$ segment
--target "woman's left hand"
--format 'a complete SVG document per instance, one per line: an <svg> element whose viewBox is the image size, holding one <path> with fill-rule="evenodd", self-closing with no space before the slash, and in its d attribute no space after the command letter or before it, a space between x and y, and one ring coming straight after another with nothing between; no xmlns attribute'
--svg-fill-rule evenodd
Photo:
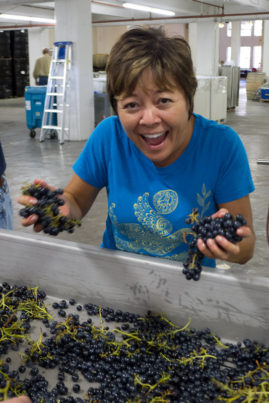
<svg viewBox="0 0 269 403"><path fill-rule="evenodd" d="M249 241L251 244L254 236L252 229L247 226L243 226L237 229L236 233L243 238L240 242L236 243L232 243L223 236L219 235L214 239L208 239L205 243L202 239L198 239L197 244L198 249L207 257L213 259L219 259L232 262L239 263L244 263L249 260L251 256L245 258L245 254L246 246ZM222 217L227 213L232 212L225 208L221 208L218 212L211 216L213 217L211 218Z"/></svg>

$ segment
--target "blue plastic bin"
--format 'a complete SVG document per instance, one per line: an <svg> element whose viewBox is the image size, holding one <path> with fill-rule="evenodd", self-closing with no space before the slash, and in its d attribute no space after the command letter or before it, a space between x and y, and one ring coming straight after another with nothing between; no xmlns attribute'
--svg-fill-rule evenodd
<svg viewBox="0 0 269 403"><path fill-rule="evenodd" d="M264 100L268 100L269 102L269 87L262 87L261 90L261 99Z"/></svg>
<svg viewBox="0 0 269 403"><path fill-rule="evenodd" d="M42 124L42 120L47 86L25 86L25 96L26 118L26 122L27 126L30 130L30 137L35 137L36 133L34 129L41 128Z"/></svg>

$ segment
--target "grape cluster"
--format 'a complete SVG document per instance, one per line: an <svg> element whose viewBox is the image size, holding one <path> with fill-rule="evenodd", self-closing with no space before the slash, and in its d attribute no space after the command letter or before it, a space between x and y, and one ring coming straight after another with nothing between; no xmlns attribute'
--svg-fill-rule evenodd
<svg viewBox="0 0 269 403"><path fill-rule="evenodd" d="M191 228L193 233L194 237L189 243L188 257L183 264L183 273L187 280L192 280L199 281L202 270L202 260L204 256L202 252L197 247L197 241L200 237L205 243L209 239L214 239L219 235L223 236L231 242L236 243L241 241L242 237L236 234L237 229L247 224L247 223L243 216L239 214L234 218L230 213L226 213L223 217L217 217L213 219L211 216L204 217L200 220L198 219L199 215L199 211L196 207L185 221L188 224L193 224Z"/></svg>
<svg viewBox="0 0 269 403"><path fill-rule="evenodd" d="M62 198L58 197L63 194L63 189L50 190L49 188L41 186L40 184L31 184L22 188L22 194L25 195L31 196L37 199L37 203L34 205L30 205L23 208L19 210L19 215L26 218L33 214L38 215L39 219L38 219L37 223L42 225L44 233L51 235L56 236L63 231L67 231L68 233L72 233L76 225L80 227L81 223L80 220L74 220L60 214L59 206L64 206L65 202Z"/></svg>
<svg viewBox="0 0 269 403"><path fill-rule="evenodd" d="M224 344L217 335L209 329L196 330L190 327L190 321L184 327L178 327L162 314L156 314L149 311L146 316L89 303L80 306L74 299L53 301L52 306L55 312L60 310L66 312L57 321L54 314L48 314L45 309L46 293L40 290L23 286L11 286L5 282L0 287L0 401L26 392L33 403L152 403L156 402L173 403L250 402L264 403L269 401L269 349L264 345L246 338L241 342ZM36 327L36 319L42 321L42 332L38 341L31 340L31 326ZM18 355L15 363L14 354L16 350Z"/></svg>

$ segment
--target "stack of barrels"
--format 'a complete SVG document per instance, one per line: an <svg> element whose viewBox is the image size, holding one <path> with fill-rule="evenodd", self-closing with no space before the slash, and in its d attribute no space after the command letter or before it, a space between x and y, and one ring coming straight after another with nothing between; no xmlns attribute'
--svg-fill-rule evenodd
<svg viewBox="0 0 269 403"><path fill-rule="evenodd" d="M29 68L28 45L28 34L27 30L8 30L0 32L0 98L20 97L24 96L24 92L25 86L29 85Z"/></svg>
<svg viewBox="0 0 269 403"><path fill-rule="evenodd" d="M10 31L11 49L12 58L13 76L13 95L17 97L21 97L25 95L24 94L25 86L29 86L29 67L28 44L28 30L14 30Z"/></svg>
<svg viewBox="0 0 269 403"><path fill-rule="evenodd" d="M0 98L10 98L13 94L12 66L11 52L10 43L10 31L1 31L0 34Z"/></svg>
<svg viewBox="0 0 269 403"><path fill-rule="evenodd" d="M262 87L264 83L266 80L266 74L262 72L249 72L247 76L246 84L247 98L249 100L254 100L256 97L257 90Z"/></svg>

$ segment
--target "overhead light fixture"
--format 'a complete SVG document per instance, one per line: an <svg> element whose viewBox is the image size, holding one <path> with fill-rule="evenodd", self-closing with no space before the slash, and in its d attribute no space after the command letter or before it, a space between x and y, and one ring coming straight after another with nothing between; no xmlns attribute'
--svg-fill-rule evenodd
<svg viewBox="0 0 269 403"><path fill-rule="evenodd" d="M150 7L142 5L140 5L132 3L123 3L123 7L135 10L142 11L159 14L169 16L174 16L175 14L175 12L167 10Z"/></svg>
<svg viewBox="0 0 269 403"><path fill-rule="evenodd" d="M226 25L222 22L221 22L218 24L219 28L222 28Z"/></svg>
<svg viewBox="0 0 269 403"><path fill-rule="evenodd" d="M42 23L50 23L55 24L56 20L54 19L48 18L44 18L28 16L16 15L4 14L0 14L0 18L8 20L25 21L37 22Z"/></svg>

